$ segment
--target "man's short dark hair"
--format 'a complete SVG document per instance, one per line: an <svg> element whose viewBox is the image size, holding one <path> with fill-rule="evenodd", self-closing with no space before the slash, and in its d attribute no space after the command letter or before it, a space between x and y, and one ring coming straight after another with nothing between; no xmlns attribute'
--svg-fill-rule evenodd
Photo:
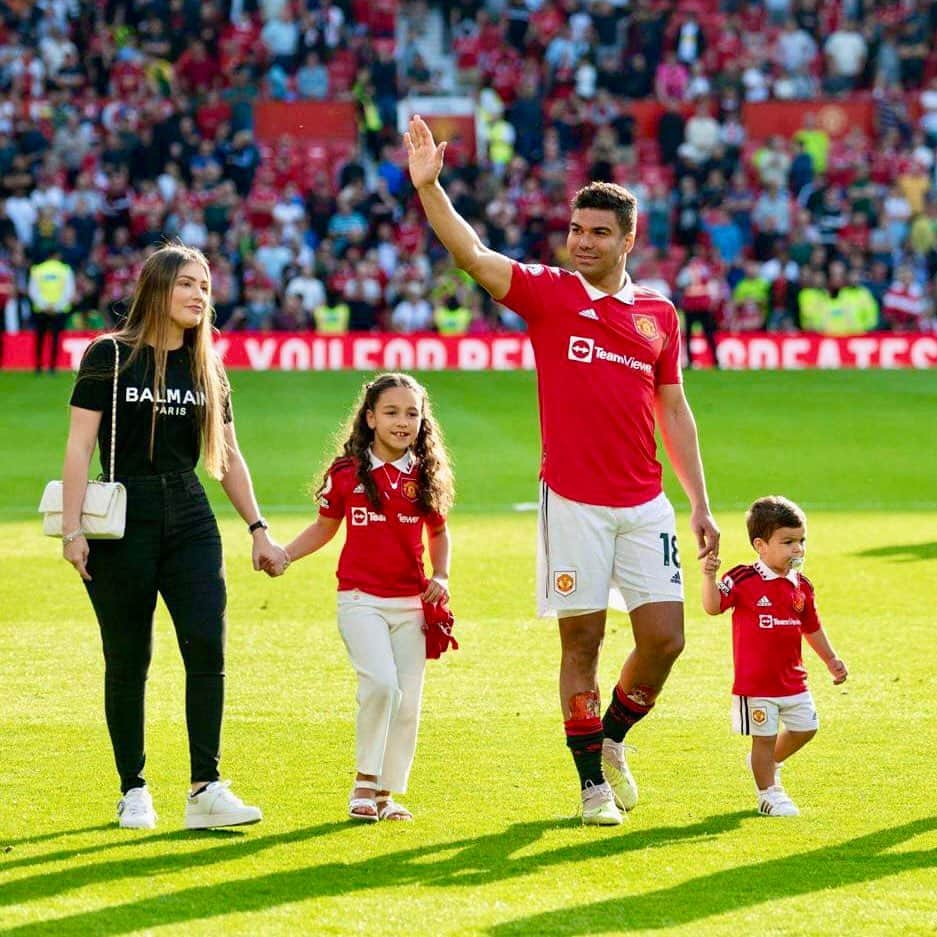
<svg viewBox="0 0 937 937"><path fill-rule="evenodd" d="M637 198L628 189L615 183L601 182L593 182L578 190L571 203L572 210L583 209L592 209L610 211L615 214L622 232L626 235L634 233L636 229L637 211Z"/></svg>
<svg viewBox="0 0 937 937"><path fill-rule="evenodd" d="M758 538L768 541L776 530L784 527L793 528L806 526L806 517L801 508L793 502L781 496L768 496L756 500L749 509L746 516L746 521L749 538L752 544Z"/></svg>

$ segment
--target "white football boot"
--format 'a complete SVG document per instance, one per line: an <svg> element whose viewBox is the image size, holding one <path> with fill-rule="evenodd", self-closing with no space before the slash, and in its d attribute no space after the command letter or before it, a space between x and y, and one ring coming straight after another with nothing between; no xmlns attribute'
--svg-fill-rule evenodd
<svg viewBox="0 0 937 937"><path fill-rule="evenodd" d="M586 786L582 791L582 819L583 825L592 825L607 826L620 825L623 821L623 817L615 801L615 796L609 784L605 782L599 785L594 785L591 781L587 781Z"/></svg>
<svg viewBox="0 0 937 937"><path fill-rule="evenodd" d="M624 742L616 742L606 737L603 741L602 758L603 774L614 793L617 806L621 809L628 811L632 810L638 801L638 788L627 762L626 750L631 746L626 746Z"/></svg>

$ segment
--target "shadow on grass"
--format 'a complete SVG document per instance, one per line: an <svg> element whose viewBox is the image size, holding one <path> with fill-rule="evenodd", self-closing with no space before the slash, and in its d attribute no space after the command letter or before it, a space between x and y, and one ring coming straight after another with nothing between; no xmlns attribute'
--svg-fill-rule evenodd
<svg viewBox="0 0 937 937"><path fill-rule="evenodd" d="M171 832L152 834L142 831L119 831L115 823L111 822L106 824L63 832L55 834L51 833L32 838L24 838L17 843L21 846L30 845L57 838L96 831L106 831L112 834L105 842L73 847L57 851L9 859L5 859L0 854L0 875L15 869L52 864L122 848L133 848L138 845L164 842L206 840L214 841L225 840L238 840L249 835L245 830L231 828L196 830L178 830ZM4 904L2 896L4 886L0 885L0 907Z"/></svg>
<svg viewBox="0 0 937 937"><path fill-rule="evenodd" d="M53 872L44 872L0 884L0 907L52 896L90 884L127 878L145 878L156 873L169 873L190 867L234 860L254 855L270 848L303 841L354 827L351 821L334 821L281 834L262 836L252 836L242 830L228 829L206 830L180 830L150 835L116 830L114 824L108 824L106 829L112 830L117 838L91 846L27 857L18 861L0 862L0 874L16 868L65 862L116 849L144 848L161 843L185 843L210 841L221 844L213 848L184 852L173 852L155 856L126 857L91 864L75 865Z"/></svg>
<svg viewBox="0 0 937 937"><path fill-rule="evenodd" d="M391 852L353 862L331 862L264 874L257 877L189 887L175 892L55 919L8 928L3 934L24 937L53 931L59 937L93 934L100 937L241 912L255 912L316 898L397 886L467 887L502 881L568 863L618 857L622 854L715 837L738 827L743 819L755 819L748 810L714 816L689 825L610 833L582 830L585 841L530 855L515 856L552 830L579 826L579 820L548 820L515 824L498 833ZM244 838L212 848L192 852L92 863L35 875L0 885L0 906L51 898L88 885L111 883L188 870L201 875L208 866L252 856L266 849L293 843L343 829L362 829L343 821L272 836ZM174 833L148 840L177 838Z"/></svg>
<svg viewBox="0 0 937 937"><path fill-rule="evenodd" d="M597 932L641 930L681 926L710 917L776 900L833 888L873 881L911 870L937 867L937 849L894 852L888 851L920 834L937 829L937 817L930 817L817 850L729 869L691 879L674 886L635 896L623 896L523 918L491 928L489 932L494 937L576 937Z"/></svg>
<svg viewBox="0 0 937 937"><path fill-rule="evenodd" d="M7 849L12 850L17 847L27 845L32 845L57 839L61 839L71 836L103 831L113 828L115 824L112 822L65 830L53 831L49 833L26 837L15 840L0 840L0 852Z"/></svg>
<svg viewBox="0 0 937 937"><path fill-rule="evenodd" d="M352 862L328 862L240 879L193 886L170 893L8 929L4 934L25 937L51 932L66 937L115 935L231 914L256 912L317 898L399 886L438 888L465 888L498 882L577 862L609 859L609 874L625 876L637 868L627 855L687 842L708 840L738 828L743 820L765 823L747 810L713 816L693 824L624 832L583 831L583 841L544 851L521 855L551 830L572 826L576 821L542 821L514 824L499 833L397 851ZM898 873L937 865L937 850L889 852L917 835L937 829L937 817L930 817L809 852L725 870L642 895L619 897L499 924L489 932L495 937L532 937L542 935L584 935L599 931L677 926L780 898L879 879ZM210 864L237 860L274 846L292 843L349 827L347 823L332 823L268 837L247 837L199 852L92 864L11 882L0 891L3 903L44 899L85 885L141 878L188 868L199 874Z"/></svg>
<svg viewBox="0 0 937 937"><path fill-rule="evenodd" d="M904 562L937 559L937 541L928 543L922 543L898 545L891 545L873 548L858 552L854 555L861 557L882 558L890 558Z"/></svg>

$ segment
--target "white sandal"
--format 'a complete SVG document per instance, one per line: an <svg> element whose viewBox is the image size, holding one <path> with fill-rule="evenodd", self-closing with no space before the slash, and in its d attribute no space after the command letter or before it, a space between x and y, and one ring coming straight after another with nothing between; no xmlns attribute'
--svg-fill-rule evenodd
<svg viewBox="0 0 937 937"><path fill-rule="evenodd" d="M393 800L392 795L385 797L377 798L376 802L378 810L378 816L381 821L413 821L413 815L407 808Z"/></svg>
<svg viewBox="0 0 937 937"><path fill-rule="evenodd" d="M376 792L379 788L376 782L367 780L355 780L349 800L348 813L351 819L369 823L376 822L379 818L378 805L376 799L373 795L369 797L354 797L356 789L363 789ZM374 812L363 812L369 810Z"/></svg>

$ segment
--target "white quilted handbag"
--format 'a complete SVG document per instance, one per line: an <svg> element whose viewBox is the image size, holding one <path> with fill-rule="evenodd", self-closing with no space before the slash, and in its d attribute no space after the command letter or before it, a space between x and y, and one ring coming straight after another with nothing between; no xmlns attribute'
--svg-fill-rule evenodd
<svg viewBox="0 0 937 937"><path fill-rule="evenodd" d="M119 361L119 345L113 338L115 348L115 361L112 391L112 405L111 438L108 481L89 481L83 501L80 524L82 532L87 539L122 539L125 529L127 494L123 484L114 480L116 436L117 398ZM38 509L43 515L43 533L48 536L63 537L63 484L61 480L47 482Z"/></svg>

